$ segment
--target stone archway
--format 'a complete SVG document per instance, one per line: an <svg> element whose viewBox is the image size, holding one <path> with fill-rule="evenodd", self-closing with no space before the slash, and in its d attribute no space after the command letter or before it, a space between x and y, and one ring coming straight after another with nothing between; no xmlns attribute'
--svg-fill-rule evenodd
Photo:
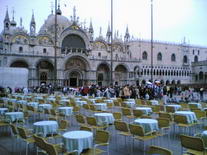
<svg viewBox="0 0 207 155"><path fill-rule="evenodd" d="M48 61L50 60L40 60L37 64L36 69L37 67L37 75L39 83L39 84L43 83L47 84L55 82L54 81L54 67L52 63L50 62Z"/></svg>
<svg viewBox="0 0 207 155"><path fill-rule="evenodd" d="M17 67L24 68L28 68L28 64L24 61L20 60L16 60L18 61L13 61L15 62L11 63L10 67Z"/></svg>
<svg viewBox="0 0 207 155"><path fill-rule="evenodd" d="M69 86L74 87L82 86L82 79L83 81L82 74L81 75L80 71L74 70L72 71L68 74L69 84Z"/></svg>
<svg viewBox="0 0 207 155"><path fill-rule="evenodd" d="M100 64L97 68L97 76L96 74L97 80L97 84L100 86L105 86L109 85L110 80L109 82L110 76L110 70L107 64L102 64L104 63Z"/></svg>
<svg viewBox="0 0 207 155"><path fill-rule="evenodd" d="M83 57L77 56L75 56L68 59L65 64L65 74L64 72L65 76L64 83L65 86L78 87L84 85L88 82L87 73L87 69L88 65L87 60L86 61Z"/></svg>
<svg viewBox="0 0 207 155"><path fill-rule="evenodd" d="M120 85L124 85L127 84L128 76L128 72L127 68L123 65L118 65L117 67L116 65L114 76L116 80Z"/></svg>

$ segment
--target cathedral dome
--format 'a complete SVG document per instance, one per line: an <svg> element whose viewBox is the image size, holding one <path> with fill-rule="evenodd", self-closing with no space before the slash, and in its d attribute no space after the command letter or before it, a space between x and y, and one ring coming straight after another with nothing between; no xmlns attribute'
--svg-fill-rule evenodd
<svg viewBox="0 0 207 155"><path fill-rule="evenodd" d="M52 33L54 33L55 20L55 16L54 14L50 14L47 19L46 19L44 24L42 25L40 29L40 33L42 32L46 32L44 31L48 32L48 31ZM58 32L62 31L71 25L71 23L68 19L67 17L63 16L58 14L57 16Z"/></svg>

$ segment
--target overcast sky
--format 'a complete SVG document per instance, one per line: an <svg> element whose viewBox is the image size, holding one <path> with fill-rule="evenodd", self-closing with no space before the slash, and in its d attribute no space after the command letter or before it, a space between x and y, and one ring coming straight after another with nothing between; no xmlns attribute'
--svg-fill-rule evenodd
<svg viewBox="0 0 207 155"><path fill-rule="evenodd" d="M191 44L207 46L207 0L154 0L154 39L156 40L180 43L185 36L187 42ZM114 30L118 30L120 35L124 36L127 24L128 25L130 34L134 36L135 38L150 39L150 0L113 0L114 4ZM77 14L82 22L85 20L88 27L90 19L92 19L96 37L99 33L100 27L102 27L102 34L105 35L110 19L110 4L111 0L60 0L60 3L62 14L70 19L73 12L73 7L76 6L77 10ZM32 11L33 9L37 26L37 32L44 22L44 21L51 12L51 1L54 5L55 0L0 0L0 32L3 28L3 21L5 16L6 8L8 5L10 20L12 17L12 7L15 11L14 17L19 27L20 16L23 18L23 24L26 29L29 30L29 24L31 19Z"/></svg>

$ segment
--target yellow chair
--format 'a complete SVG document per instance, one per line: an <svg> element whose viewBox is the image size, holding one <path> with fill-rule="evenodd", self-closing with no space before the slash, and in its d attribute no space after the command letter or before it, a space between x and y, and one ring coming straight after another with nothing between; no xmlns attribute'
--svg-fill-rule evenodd
<svg viewBox="0 0 207 155"><path fill-rule="evenodd" d="M21 139L26 142L26 155L28 154L28 145L35 142L33 137L30 136L32 135L28 135L25 129L20 127L17 127L18 132Z"/></svg>
<svg viewBox="0 0 207 155"><path fill-rule="evenodd" d="M81 155L93 155L100 154L104 152L106 152L102 150L97 148L99 146L107 146L107 154L109 155L109 141L110 135L108 131L98 130L97 129L94 142L95 144L94 143L94 148L90 149L84 153L81 153Z"/></svg>
<svg viewBox="0 0 207 155"><path fill-rule="evenodd" d="M78 151L76 150L75 150L71 152L67 152L66 149L61 146L62 145L56 144L46 143L45 146L45 151L46 151L48 155L58 155L59 153L65 155L77 155Z"/></svg>
<svg viewBox="0 0 207 155"><path fill-rule="evenodd" d="M133 136L133 146L134 144L134 139L142 141L144 146L143 147L145 151L145 143L144 143L145 141L154 139L159 136L154 132L148 132L146 133L141 125L131 124L129 124L129 128L130 132Z"/></svg>
<svg viewBox="0 0 207 155"><path fill-rule="evenodd" d="M106 129L108 126L104 124L105 125L101 125L101 126L97 124L97 121L95 117L86 117L86 119L88 126L96 130L97 129Z"/></svg>
<svg viewBox="0 0 207 155"><path fill-rule="evenodd" d="M122 116L121 112L113 112L113 116L115 120L120 121L122 121Z"/></svg>
<svg viewBox="0 0 207 155"><path fill-rule="evenodd" d="M132 114L131 109L127 108L123 108L121 109L122 111L122 115L128 118L129 119L133 119L134 117Z"/></svg>
<svg viewBox="0 0 207 155"><path fill-rule="evenodd" d="M120 132L117 134L125 137L125 146L126 144L126 137L132 136L131 135L130 131L129 133L128 124L126 122L120 121L115 121L114 124L116 130Z"/></svg>
<svg viewBox="0 0 207 155"><path fill-rule="evenodd" d="M92 132L92 129L86 126L80 126L80 130L88 131Z"/></svg>
<svg viewBox="0 0 207 155"><path fill-rule="evenodd" d="M206 153L206 148L205 148L203 140L199 137L196 137L184 135L180 135L180 139L182 148L183 151L183 148L187 148L187 152L188 154L199 155L205 155Z"/></svg>
<svg viewBox="0 0 207 155"><path fill-rule="evenodd" d="M45 146L46 148L46 143L47 143L45 139L42 137L35 135L33 135L34 140L37 147L37 151L36 149L38 155L39 149L43 150L41 152L43 151L43 153L46 153Z"/></svg>
<svg viewBox="0 0 207 155"><path fill-rule="evenodd" d="M141 110L135 109L134 108L133 113L134 118L141 118L139 117L143 116L143 112Z"/></svg>
<svg viewBox="0 0 207 155"><path fill-rule="evenodd" d="M175 125L176 123L179 128L190 129L190 127L194 126L196 124L188 123L187 117L186 116L178 115L174 115L174 119ZM189 131L190 133L190 130Z"/></svg>
<svg viewBox="0 0 207 155"><path fill-rule="evenodd" d="M59 128L58 131L63 132L61 131L66 131L67 130L69 126L69 122L66 120L61 120L59 124Z"/></svg>
<svg viewBox="0 0 207 155"><path fill-rule="evenodd" d="M85 117L83 115L79 114L77 114L76 116L75 114L76 120L77 122L82 125L86 125Z"/></svg>
<svg viewBox="0 0 207 155"><path fill-rule="evenodd" d="M152 155L156 154L163 155L173 155L172 151L162 147L156 146L150 146L149 149L149 154Z"/></svg>

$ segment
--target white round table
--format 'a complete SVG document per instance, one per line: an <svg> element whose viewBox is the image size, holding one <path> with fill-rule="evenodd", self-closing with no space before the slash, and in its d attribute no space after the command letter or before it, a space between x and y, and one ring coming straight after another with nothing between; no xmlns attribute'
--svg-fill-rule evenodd
<svg viewBox="0 0 207 155"><path fill-rule="evenodd" d="M127 105L127 106L131 108L134 107L135 103L134 101L124 101L123 103Z"/></svg>
<svg viewBox="0 0 207 155"><path fill-rule="evenodd" d="M207 147L207 130L203 131L201 134L201 138L203 139L205 147Z"/></svg>
<svg viewBox="0 0 207 155"><path fill-rule="evenodd" d="M138 107L134 108L137 110L141 110L144 114L148 115L152 113L152 108L148 107Z"/></svg>
<svg viewBox="0 0 207 155"><path fill-rule="evenodd" d="M69 116L73 114L73 107L59 107L58 110L61 114L63 114L67 116Z"/></svg>
<svg viewBox="0 0 207 155"><path fill-rule="evenodd" d="M165 105L168 107L173 107L175 111L177 111L182 108L181 105L173 104L171 105Z"/></svg>
<svg viewBox="0 0 207 155"><path fill-rule="evenodd" d="M9 110L7 109L9 108L0 108L0 115L2 115Z"/></svg>
<svg viewBox="0 0 207 155"><path fill-rule="evenodd" d="M176 111L175 114L177 115L186 116L187 118L188 123L193 123L197 122L197 118L194 112L188 111Z"/></svg>
<svg viewBox="0 0 207 155"><path fill-rule="evenodd" d="M79 106L83 106L83 104L87 104L87 101L82 101L78 100L80 101L76 101L76 104Z"/></svg>
<svg viewBox="0 0 207 155"><path fill-rule="evenodd" d="M38 121L40 122L36 122L33 124L34 128L34 133L42 135L45 137L48 135L46 134L52 134L57 133L58 125L57 121Z"/></svg>
<svg viewBox="0 0 207 155"><path fill-rule="evenodd" d="M105 103L95 103L94 105L96 108L96 110L106 111L107 109L107 104Z"/></svg>
<svg viewBox="0 0 207 155"><path fill-rule="evenodd" d="M112 113L95 113L94 115L97 120L98 125L111 124L115 123L114 122L114 118Z"/></svg>
<svg viewBox="0 0 207 155"><path fill-rule="evenodd" d="M81 101L81 98L74 98L75 101Z"/></svg>
<svg viewBox="0 0 207 155"><path fill-rule="evenodd" d="M21 104L26 105L27 103L27 101L25 100L17 100L16 102L17 104Z"/></svg>
<svg viewBox="0 0 207 155"><path fill-rule="evenodd" d="M50 104L39 104L38 106L38 110L41 111L45 110L43 109L48 109L48 110L52 109L52 105Z"/></svg>
<svg viewBox="0 0 207 155"><path fill-rule="evenodd" d="M7 112L5 113L6 119L8 122L12 122L20 120L24 120L24 116L23 112Z"/></svg>
<svg viewBox="0 0 207 155"><path fill-rule="evenodd" d="M135 121L134 119L134 124L137 124L143 126L143 127L145 131L145 133L149 132L158 131L158 121L154 119L136 119Z"/></svg>
<svg viewBox="0 0 207 155"><path fill-rule="evenodd" d="M88 131L70 131L63 134L63 140L65 147L67 150L68 151L78 150L79 155L84 149L92 148L93 142L93 133Z"/></svg>
<svg viewBox="0 0 207 155"><path fill-rule="evenodd" d="M60 102L60 104L65 105L68 103L70 103L69 99L61 99Z"/></svg>
<svg viewBox="0 0 207 155"><path fill-rule="evenodd" d="M107 99L109 100L104 100L105 103L113 103L113 100L111 99Z"/></svg>
<svg viewBox="0 0 207 155"><path fill-rule="evenodd" d="M202 109L202 105L200 103L192 102L187 103L190 105L188 106L193 105L199 109Z"/></svg>
<svg viewBox="0 0 207 155"><path fill-rule="evenodd" d="M16 103L17 99L9 99L8 102Z"/></svg>
<svg viewBox="0 0 207 155"><path fill-rule="evenodd" d="M159 105L159 102L156 100L150 100L151 105Z"/></svg>
<svg viewBox="0 0 207 155"><path fill-rule="evenodd" d="M38 108L39 103L37 102L28 102L27 105L30 106L35 107L33 108Z"/></svg>

